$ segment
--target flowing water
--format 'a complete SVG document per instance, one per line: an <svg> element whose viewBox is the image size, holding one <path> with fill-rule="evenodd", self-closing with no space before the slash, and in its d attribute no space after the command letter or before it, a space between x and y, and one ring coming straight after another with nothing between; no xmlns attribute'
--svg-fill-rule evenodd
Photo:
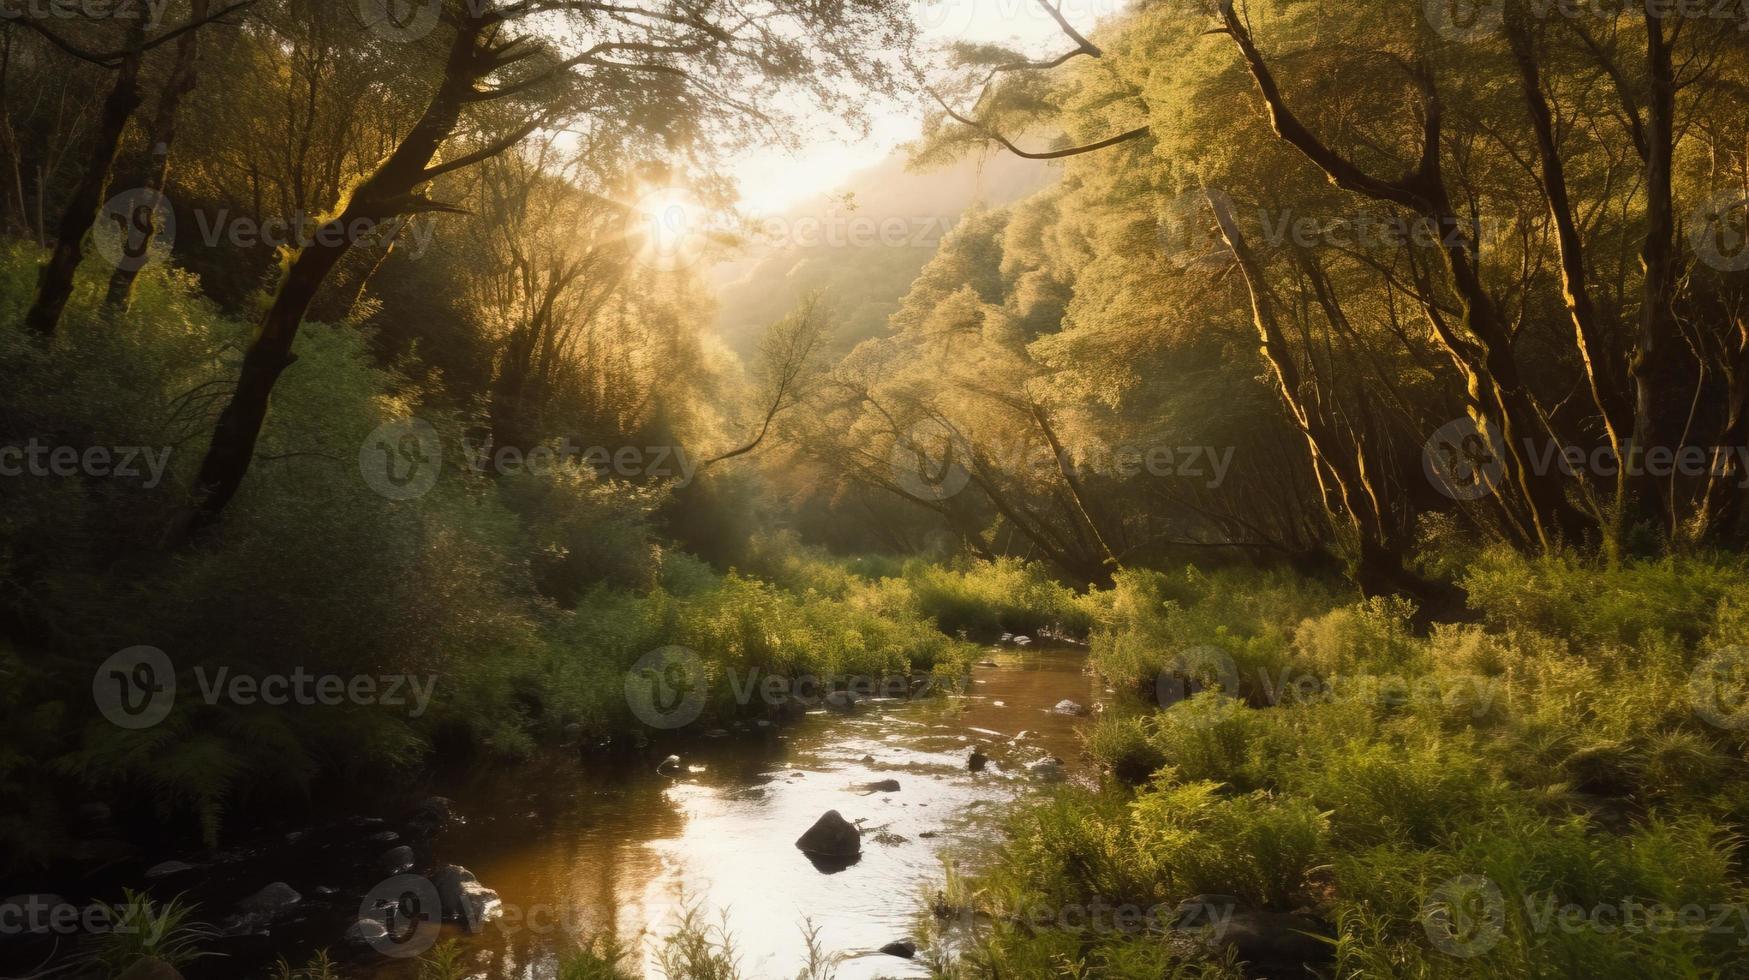
<svg viewBox="0 0 1749 980"><path fill-rule="evenodd" d="M654 761L605 769L562 752L535 764L435 777L421 792L449 797L462 820L433 835L417 834L409 823L356 814L270 831L250 842L213 854L155 854L116 862L65 893L78 906L144 884L160 902L179 894L227 935L207 945L219 955L189 964L188 980L251 980L269 976L279 956L299 966L317 949L332 949L348 975L375 980L412 980L417 972L412 959L386 959L342 939L373 891L398 870L383 865L392 848L409 846L417 869L463 865L500 896L504 914L471 936L445 925L444 936L458 938L473 980L552 980L560 959L596 933L608 932L632 946L647 975L655 976L653 948L689 906L731 938L746 978L794 978L806 961L803 926L812 923L822 950L843 956L836 973L843 979L926 976L921 964L877 952L886 943L915 937L929 896L942 882L944 860L972 861L997 834L1005 804L1060 779L1090 780L1079 739L1081 718L1051 710L1065 698L1091 709L1100 698L1078 649L992 649L960 690L927 698L863 701L852 714L816 712L784 726L683 743L680 765L657 768ZM847 868L818 867L795 846L795 840L829 809L862 826L863 854ZM33 934L0 944L0 976L24 976L67 952L64 938ZM242 901L273 881L287 883L301 898L272 913L243 916ZM148 881L145 868L169 857L186 862L178 871ZM1063 763L1058 773L1028 771L1027 765L1053 756ZM967 758L975 746L990 759L982 772L968 771ZM49 892L45 882L19 882L12 892ZM410 800L385 801L381 813L404 813ZM865 784L896 779L899 789L872 790Z"/></svg>
<svg viewBox="0 0 1749 980"><path fill-rule="evenodd" d="M816 713L767 737L708 739L687 752L673 772L637 771L605 786L569 766L503 772L442 788L468 822L438 838L433 847L440 860L464 865L501 896L508 914L468 941L474 967L493 980L552 976L554 961L584 933L609 928L622 938L668 932L684 904L698 905L707 921L725 927L748 977L794 977L805 963L804 923L811 921L825 950L846 955L836 972L842 978L926 976L920 965L877 952L886 943L914 935L924 898L942 880L942 858L974 851L992 838L1004 803L1050 780L1023 767L1044 757L1060 758L1068 779L1085 778L1076 718L1050 710L1065 697L1090 707L1097 698L1079 650L1037 649L1000 653L975 670L965 694L920 700L869 703L852 715ZM794 846L795 839L829 808L863 826L862 859L833 874L821 870ZM975 745L991 757L983 773L969 772L966 759ZM900 790L870 792L862 784L896 778ZM402 966L380 970L383 978L411 975ZM640 947L649 971L650 942Z"/></svg>

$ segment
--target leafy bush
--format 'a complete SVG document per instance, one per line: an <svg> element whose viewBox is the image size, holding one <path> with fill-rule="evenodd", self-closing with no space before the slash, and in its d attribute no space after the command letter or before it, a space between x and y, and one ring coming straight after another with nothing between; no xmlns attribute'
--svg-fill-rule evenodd
<svg viewBox="0 0 1749 980"><path fill-rule="evenodd" d="M740 575L723 576L659 538L653 513L666 502L662 492L599 480L588 469L558 464L490 478L467 463L465 417L449 407L428 373L380 367L367 332L309 322L300 333L297 364L280 379L250 474L215 533L179 550L165 545L187 511L194 474L252 328L201 299L192 276L154 268L141 277L137 301L122 315L97 308L95 290L80 290L53 345L26 334L15 316L0 326L0 442L76 447L150 447L164 468L130 479L83 476L0 480L0 614L9 627L0 662L9 737L0 753L4 861L42 863L63 853L67 811L82 801L109 800L126 825L163 827L216 843L239 808L303 804L320 777L383 780L416 770L437 746L524 755L574 721L596 736L643 728L625 703L626 670L643 654L671 643L690 647L706 660L717 694L706 722L746 713L724 680L739 673L883 676L964 668L974 650L940 633L910 602L886 602L875 578L807 554L803 568L832 570L828 589L787 588ZM152 729L124 731L100 715L90 696L90 677L113 652L145 644L165 651L185 692L227 675L407 676L430 689L430 704L267 705L186 696ZM379 426L411 418L429 421L440 441L442 466L429 493L396 501L373 490L359 464ZM34 255L13 249L0 257L0 309L21 309L31 290Z"/></svg>
<svg viewBox="0 0 1749 980"><path fill-rule="evenodd" d="M962 632L980 639L992 639L1004 632L1029 635L1051 632L1075 636L1085 635L1092 621L1072 590L1052 580L1041 565L1004 557L993 562L972 562L955 568L922 562L908 562L903 575L915 596L918 608L944 631L953 634Z"/></svg>
<svg viewBox="0 0 1749 980"><path fill-rule="evenodd" d="M1478 559L1467 579L1480 624L1441 624L1419 636L1404 603L1347 600L1317 584L1275 580L1253 572L1123 573L1110 590L1086 601L1097 617L1092 662L1119 689L1146 693L1187 647L1210 645L1231 659L1241 691L1205 691L1162 707L1150 697L1120 703L1088 733L1089 751L1113 772L1152 770L1153 780L1133 790L1128 776L1093 790L1064 790L1022 812L986 872L961 886L996 916L1032 903L1087 903L1091 898L1169 904L1200 892L1234 895L1255 906L1309 911L1330 926L1338 976L1499 977L1729 976L1749 935L1738 918L1723 928L1675 928L1673 920L1613 929L1624 907L1729 917L1746 895L1737 834L1749 816L1741 693L1749 688L1749 659L1740 650L1749 620L1740 561L1694 556L1605 569L1566 559L1526 560L1491 552ZM1162 952L1158 937L997 928L956 966L1052 962L1080 971ZM1437 910L1470 902L1453 922L1500 925L1471 956L1448 953ZM1493 902L1494 919L1477 918L1476 895Z"/></svg>
<svg viewBox="0 0 1749 980"><path fill-rule="evenodd" d="M1145 782L1165 763L1165 755L1151 739L1150 722L1146 717L1113 713L1105 714L1095 720L1085 736L1088 753L1120 782L1133 785Z"/></svg>

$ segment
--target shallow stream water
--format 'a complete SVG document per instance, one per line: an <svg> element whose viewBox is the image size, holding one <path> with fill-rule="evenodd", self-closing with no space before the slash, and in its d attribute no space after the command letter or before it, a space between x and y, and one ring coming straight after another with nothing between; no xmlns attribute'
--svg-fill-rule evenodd
<svg viewBox="0 0 1749 980"><path fill-rule="evenodd" d="M802 928L811 923L823 951L842 957L835 971L840 980L927 976L921 964L878 952L884 944L917 936L928 898L943 881L944 861L973 864L997 836L1007 803L1062 780L1091 780L1078 733L1085 718L1052 710L1065 698L1091 710L1101 698L1077 648L993 648L956 690L922 698L864 701L850 714L817 711L784 725L684 741L635 764L604 766L556 749L534 764L436 774L409 799L382 799L380 813L341 813L315 822L269 829L216 853L137 854L106 865L79 881L19 881L0 894L60 892L63 903L81 907L144 886L159 903L177 895L226 935L202 945L218 954L186 966L187 980L251 980L268 977L280 956L300 967L317 949L331 949L346 976L363 980L414 980L413 958L384 958L343 938L374 892L400 872L393 855L422 875L449 864L464 866L501 899L503 914L471 936L445 925L441 937L458 939L470 980L553 980L561 959L594 934L611 933L634 950L630 961L655 977L654 947L689 906L731 940L744 978L794 978L807 960ZM862 828L863 855L846 868L818 868L794 843L826 810L835 810ZM76 935L0 935L0 977L30 977L58 965L78 946ZM448 798L460 820L430 835L406 815L418 799L433 794ZM244 915L243 902L272 882L289 886L297 900L272 912ZM1029 771L1028 765L1053 757L1063 762L1051 772ZM989 757L980 773L967 768L974 747ZM168 859L176 870L150 879L145 870ZM679 765L656 766L667 750L681 755ZM899 789L871 790L866 784L896 779Z"/></svg>
<svg viewBox="0 0 1749 980"><path fill-rule="evenodd" d="M993 838L1005 803L1052 780L1023 767L1047 756L1062 759L1065 779L1087 779L1078 732L1082 719L1051 710L1063 698L1091 708L1098 697L1078 649L1036 648L991 653L963 693L912 701L867 701L854 714L815 713L770 735L703 740L665 772L635 770L606 785L583 777L570 764L486 774L435 790L454 800L467 823L441 834L432 846L441 861L464 865L501 896L507 915L465 941L478 976L495 980L551 977L557 958L589 932L607 930L638 943L646 971L654 975L650 938L669 932L685 905L697 905L705 922L725 928L747 977L794 977L805 963L804 923L812 922L824 950L845 955L836 972L842 978L926 976L920 965L877 952L886 943L914 936L925 898L941 881L944 858L968 857ZM861 860L834 874L820 871L793 843L829 808L863 827L864 851ZM983 772L970 772L966 760L975 745L991 758ZM412 975L404 966L388 965L375 974L384 980ZM869 792L863 784L896 779L900 790Z"/></svg>

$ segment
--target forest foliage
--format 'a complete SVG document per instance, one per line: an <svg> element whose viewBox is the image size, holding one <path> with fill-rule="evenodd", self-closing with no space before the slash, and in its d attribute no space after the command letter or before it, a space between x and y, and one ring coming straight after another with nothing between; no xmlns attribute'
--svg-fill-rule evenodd
<svg viewBox="0 0 1749 980"><path fill-rule="evenodd" d="M1152 910L1217 895L1316 931L1337 975L1718 976L1741 959L1737 933L1548 929L1537 904L1743 907L1745 571L1749 510L1749 16L1742 2L1607 7L1502 0L1462 23L1438 3L1144 0L1092 28L1043 3L1064 47L1043 56L977 42L924 45L909 5L888 0L706 4L441 0L428 20L362 19L323 0L176 0L145 16L0 18L0 452L0 555L0 847L15 864L101 861L73 817L100 802L130 831L217 844L260 815L304 806L327 787L390 782L451 758L496 760L644 735L632 696L654 650L698 650L711 691L702 726L764 721L720 680L740 674L962 678L979 646L1007 632L1089 639L1091 665L1119 696L1087 734L1105 779L1018 807L987 868L951 875L936 905L973 921L973 942L934 965L954 975L1220 976L1239 970L1228 954L1143 933L1025 928L1026 909L1113 900ZM930 254L808 248L761 300L758 337L720 338L707 267L743 246L726 164L754 146L794 144L816 113L855 124L893 96L927 100L918 167L994 152L1057 161L1054 181L1003 207L969 207ZM100 664L141 646L167 651L184 686L211 671L417 677L433 685L415 711L301 710L187 697L145 731L113 725L92 693ZM1428 899L1481 881L1499 922L1482 954L1450 954ZM680 972L717 970L728 951L694 930L666 947ZM887 198L871 221L939 219ZM611 951L578 959L574 975L620 973Z"/></svg>

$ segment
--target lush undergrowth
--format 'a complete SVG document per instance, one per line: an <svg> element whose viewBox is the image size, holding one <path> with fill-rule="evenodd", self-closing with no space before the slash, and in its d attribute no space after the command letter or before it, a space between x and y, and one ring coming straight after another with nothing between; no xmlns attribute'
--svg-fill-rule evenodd
<svg viewBox="0 0 1749 980"><path fill-rule="evenodd" d="M305 799L323 782L415 772L441 750L507 756L655 731L638 705L663 701L676 661L706 693L686 726L727 726L772 712L766 679L817 678L814 690L965 668L981 641L1003 633L1090 635L1092 662L1121 696L1088 730L1089 749L1110 774L1101 789L1068 789L1020 810L987 871L951 883L941 909L966 911L974 940L938 971L965 976L1214 976L1239 969L1185 921L1182 904L1282 917L1264 934L1319 933L1331 976L1719 976L1744 957L1749 929L1739 834L1749 813L1743 686L1749 663L1749 567L1737 559L1675 559L1610 568L1484 552L1461 563L1474 619L1421 631L1403 601L1356 602L1342 585L1262 571L1122 572L1113 588L1082 597L1022 561L954 564L833 558L778 534L755 539L731 570L700 562L661 533L664 487L608 482L574 466L489 475L464 464L463 439L479 422L432 383L377 366L356 327L309 324L277 393L253 472L218 533L181 548L169 544L247 327L214 310L180 274L152 273L123 317L94 310L84 290L53 345L0 329L0 444L149 450L164 468L132 475L36 472L0 479L0 849L28 864L83 854L81 803L108 803L121 826L224 839L240 812ZM174 707L149 729L122 729L97 708L91 684L110 655L142 644L165 651L178 680ZM416 416L432 423L443 450L437 482L416 500L377 492L361 464L379 425ZM430 696L277 706L211 686L219 670L242 676L407 677ZM0 261L0 323L14 324L31 276L26 255ZM708 965L721 951L702 941L668 951ZM618 966L582 958L576 976L611 976Z"/></svg>
<svg viewBox="0 0 1749 980"><path fill-rule="evenodd" d="M540 747L659 732L633 711L641 691L660 700L669 681L703 682L708 695L682 734L770 712L767 678L813 678L798 694L937 671L956 676L977 651L953 632L1079 625L1072 593L1019 562L941 569L878 559L836 560L777 534L754 541L737 572L710 567L664 538L657 519L667 487L602 479L580 464L490 474L466 464L463 438L480 420L447 402L439 384L375 366L364 330L308 323L298 343L299 363L279 382L252 472L218 532L185 548L169 545L249 327L204 301L191 277L156 269L141 277L134 307L117 317L95 307L100 281L85 282L51 346L17 326L34 278L33 255L14 251L0 265L0 444L134 452L134 473L30 471L0 479L0 854L27 865L82 854L75 811L88 802L109 805L119 827L223 838L242 810L297 807L326 781L385 780L428 764L436 750L518 755ZM138 645L161 649L175 670L176 696L168 715L147 729L119 728L94 705L92 680L108 657ZM429 492L410 500L378 492L367 477L383 424L418 416L440 437L441 469ZM218 686L218 679L302 676L380 680L373 698L277 705ZM688 661L649 663L645 655L676 646Z"/></svg>
<svg viewBox="0 0 1749 980"><path fill-rule="evenodd" d="M1002 634L1058 636L1083 640L1093 626L1093 602L1051 577L1043 566L1007 556L993 561L962 560L946 564L916 559L901 561L876 555L839 559L800 545L787 535L770 535L757 542L748 560L766 577L795 591L813 591L836 597L856 597L861 606L903 618L922 618L931 622L942 632L987 643Z"/></svg>
<svg viewBox="0 0 1749 980"><path fill-rule="evenodd" d="M1732 975L1749 948L1749 901L1738 837L1749 815L1745 685L1749 665L1749 566L1737 559L1654 561L1605 572L1573 562L1484 554L1464 578L1478 622L1415 633L1406 604L1347 600L1318 585L1270 575L1130 572L1100 598L1092 661L1129 698L1095 724L1088 745L1111 774L1099 791L1071 789L1017 813L989 872L953 890L986 927L976 948L942 972L971 976L1162 976L1225 972L1197 950L1207 937L1168 927L1179 904L1202 895L1246 915L1298 914L1299 930L1325 935L1330 976L1644 977ZM1101 906L1144 910L1143 926L1070 918L1076 927L1036 927L1039 913Z"/></svg>

